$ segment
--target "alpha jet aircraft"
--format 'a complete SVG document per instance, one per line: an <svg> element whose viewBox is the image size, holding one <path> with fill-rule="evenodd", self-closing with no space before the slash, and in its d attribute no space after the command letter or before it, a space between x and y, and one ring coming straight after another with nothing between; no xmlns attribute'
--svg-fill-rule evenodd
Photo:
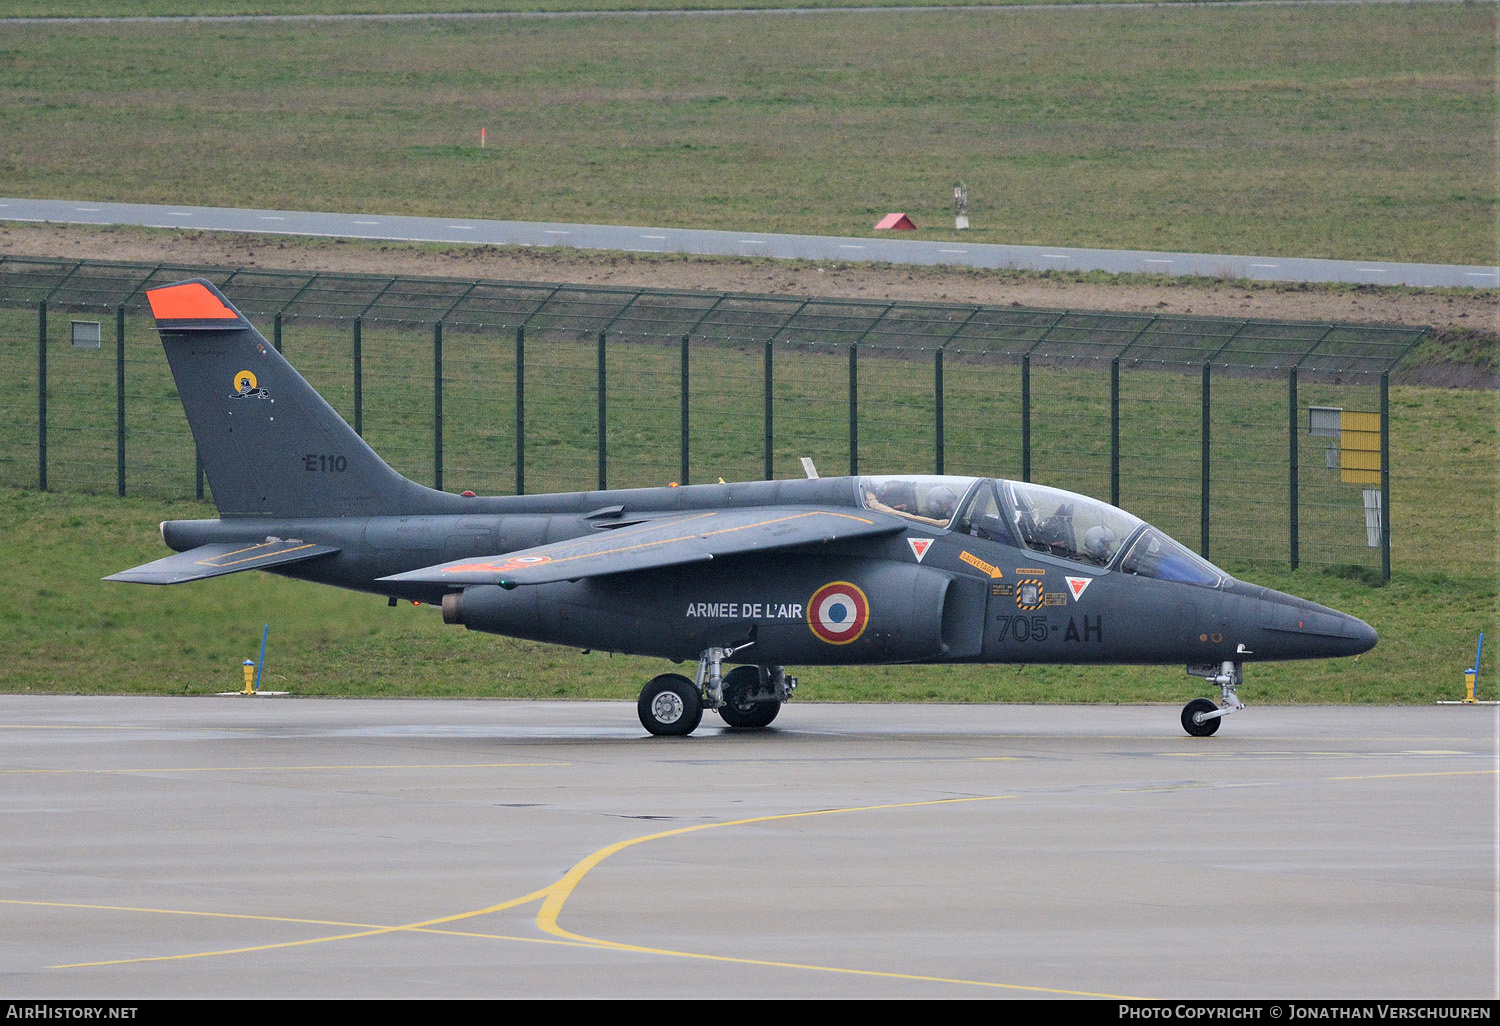
<svg viewBox="0 0 1500 1026"><path fill-rule="evenodd" d="M1371 627L1334 609L1236 580L1157 529L1111 504L1053 487L979 477L886 475L495 497L462 496L421 487L390 469L209 281L195 279L149 291L148 298L219 510L219 519L163 522L162 537L175 554L105 579L168 585L252 569L441 607L445 622L476 630L558 644L698 663L695 678L667 672L646 683L637 702L640 721L653 735L691 734L709 708L734 728L770 725L797 685L785 666L914 663L1179 664L1220 688L1222 704L1196 697L1181 712L1188 734L1210 736L1224 716L1244 708L1236 693L1246 661L1352 656L1375 646Z"/></svg>

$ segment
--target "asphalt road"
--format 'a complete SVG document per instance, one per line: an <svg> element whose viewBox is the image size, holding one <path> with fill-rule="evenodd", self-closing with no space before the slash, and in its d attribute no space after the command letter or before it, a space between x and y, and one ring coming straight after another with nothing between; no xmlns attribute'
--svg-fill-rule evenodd
<svg viewBox="0 0 1500 1026"><path fill-rule="evenodd" d="M1500 267L1330 260L1279 257L976 244L883 238L815 236L661 228L204 207L0 198L0 221L141 225L162 228L402 241L576 248L598 250L794 259L1039 270L1093 271L1297 282L1334 282L1443 287L1500 287Z"/></svg>
<svg viewBox="0 0 1500 1026"><path fill-rule="evenodd" d="M1181 999L1494 999L1497 995L1497 712L1491 708L1249 707L1209 740L1184 737L1170 707L878 706L791 704L770 732L733 733L708 724L687 740L647 737L629 703L70 697L0 695L0 851L0 980L6 993L31 999L233 997L941 998L1114 996Z"/></svg>

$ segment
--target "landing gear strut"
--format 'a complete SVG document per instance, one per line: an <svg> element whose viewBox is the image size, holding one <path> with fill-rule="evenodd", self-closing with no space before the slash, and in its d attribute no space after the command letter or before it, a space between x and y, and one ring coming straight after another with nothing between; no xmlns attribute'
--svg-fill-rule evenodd
<svg viewBox="0 0 1500 1026"><path fill-rule="evenodd" d="M1223 717L1245 709L1245 705L1237 698L1236 689L1242 681L1242 663L1226 660L1216 668L1212 665L1189 667L1189 672L1221 687L1222 707L1207 698L1197 698L1189 702L1182 710L1181 719L1182 726L1189 735L1200 737L1211 736L1216 732Z"/></svg>
<svg viewBox="0 0 1500 1026"><path fill-rule="evenodd" d="M679 674L662 674L649 681L642 690L638 702L638 715L643 726L652 734L665 736L689 734L699 726L704 708L717 710L729 727L758 730L769 725L797 686L796 679L787 675L782 667L742 665L724 674L722 662L752 642L732 648L709 648L700 658L696 682Z"/></svg>

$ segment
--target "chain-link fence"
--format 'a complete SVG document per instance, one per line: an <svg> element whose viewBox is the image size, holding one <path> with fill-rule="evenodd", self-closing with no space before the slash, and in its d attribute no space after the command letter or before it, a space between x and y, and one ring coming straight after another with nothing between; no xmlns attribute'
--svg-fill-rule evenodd
<svg viewBox="0 0 1500 1026"><path fill-rule="evenodd" d="M404 474L434 487L498 494L797 476L807 455L823 474L945 472L1032 479L1111 500L1198 547L1216 561L1324 562L1389 567L1389 431L1386 413L1389 371L1424 333L1418 328L889 302L0 257L0 440L0 484L127 494L202 495L206 487L145 300L146 289L197 275L213 280L383 456Z"/></svg>

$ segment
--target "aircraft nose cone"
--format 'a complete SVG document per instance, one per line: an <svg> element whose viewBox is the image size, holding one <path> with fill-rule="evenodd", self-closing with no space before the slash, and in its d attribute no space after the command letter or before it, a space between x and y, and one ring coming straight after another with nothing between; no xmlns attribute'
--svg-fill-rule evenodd
<svg viewBox="0 0 1500 1026"><path fill-rule="evenodd" d="M1347 628L1350 634L1352 649L1350 654L1358 654L1373 649L1378 641L1378 633L1367 623L1355 617L1344 614L1348 623Z"/></svg>
<svg viewBox="0 0 1500 1026"><path fill-rule="evenodd" d="M1261 626L1267 651L1277 651L1275 658L1328 658L1356 655L1373 649L1378 641L1377 632L1361 619L1313 602L1267 589L1263 594L1265 601L1261 607Z"/></svg>
<svg viewBox="0 0 1500 1026"><path fill-rule="evenodd" d="M1310 637L1315 638L1331 650L1328 654L1334 656L1357 655L1373 648L1379 639L1376 631L1365 622L1354 616L1324 607L1314 611L1304 611L1298 621Z"/></svg>

